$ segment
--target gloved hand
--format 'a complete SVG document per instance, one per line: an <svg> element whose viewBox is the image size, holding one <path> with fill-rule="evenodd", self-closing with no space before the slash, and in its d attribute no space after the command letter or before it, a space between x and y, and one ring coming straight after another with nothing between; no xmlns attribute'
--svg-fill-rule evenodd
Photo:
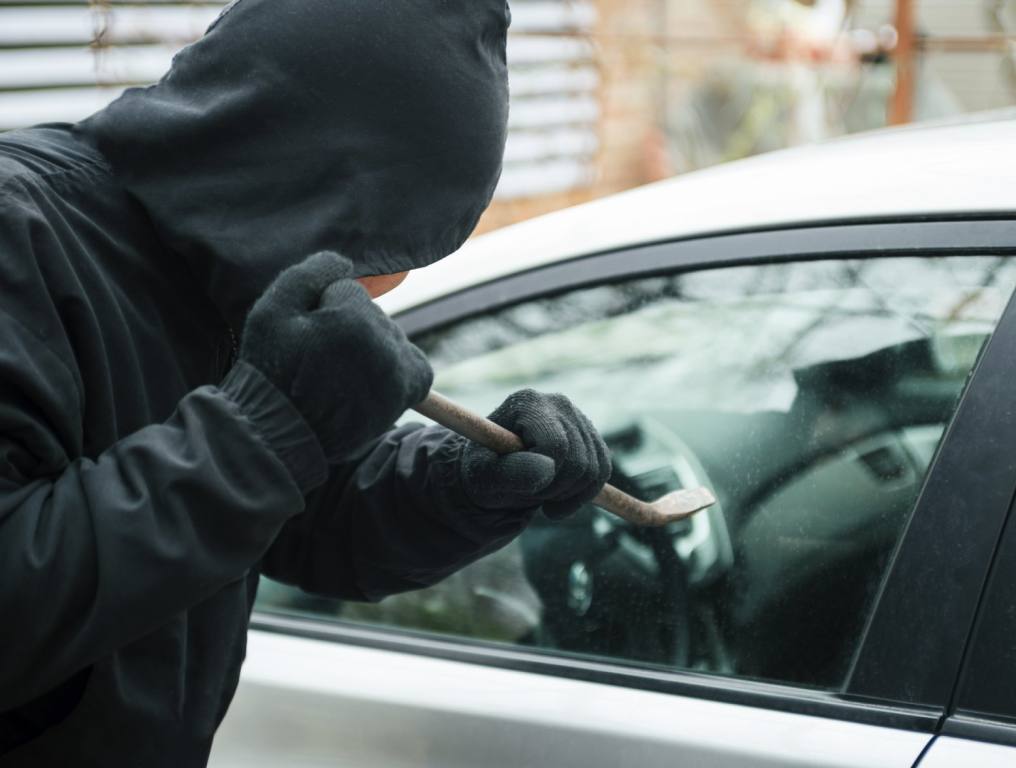
<svg viewBox="0 0 1016 768"><path fill-rule="evenodd" d="M330 464L342 460L391 427L405 409L422 401L431 387L433 373L425 356L372 300L363 287L352 278L353 268L350 260L331 252L321 252L282 272L254 305L245 324L239 357L256 368L289 399L314 431Z"/></svg>
<svg viewBox="0 0 1016 768"><path fill-rule="evenodd" d="M459 470L462 489L471 502L484 509L531 509L542 506L545 515L553 519L563 519L596 496L611 475L611 462L608 448L592 423L562 394L547 395L526 388L509 396L490 416L491 420L517 434L528 450L502 456L471 441L462 448Z"/></svg>

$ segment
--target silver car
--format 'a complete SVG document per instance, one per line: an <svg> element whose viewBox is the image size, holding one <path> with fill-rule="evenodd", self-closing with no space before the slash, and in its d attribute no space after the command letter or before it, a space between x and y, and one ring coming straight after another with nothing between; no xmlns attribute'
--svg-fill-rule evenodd
<svg viewBox="0 0 1016 768"><path fill-rule="evenodd" d="M597 423L614 453L614 483L644 499L696 484L713 488L720 503L690 520L663 529L639 530L590 505L561 524L539 519L514 544L430 589L368 605L342 604L263 580L240 688L213 750L211 766L517 767L548 766L935 768L1016 765L1016 524L1008 524L1016 483L1016 234L1016 118L1000 115L965 124L889 131L742 161L567 210L474 239L457 254L414 275L384 302L435 364L437 390L485 413L520 386L567 393Z"/></svg>

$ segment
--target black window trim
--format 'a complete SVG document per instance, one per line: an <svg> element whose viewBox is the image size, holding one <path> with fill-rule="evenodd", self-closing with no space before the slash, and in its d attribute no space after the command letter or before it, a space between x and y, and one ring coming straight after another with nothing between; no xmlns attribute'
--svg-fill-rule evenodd
<svg viewBox="0 0 1016 768"><path fill-rule="evenodd" d="M986 583L977 607L977 614L965 649L962 668L954 687L947 717L941 729L943 735L989 742L1016 747L1016 711L989 713L981 704L971 700L972 691L968 690L968 686L976 683L982 676L990 674L1004 674L1004 670L978 667L987 654L997 654L988 658L998 658L997 653L1003 650L990 644L1001 635L1008 636L1010 627L1003 616L999 614L999 598L1008 606L1013 596L1012 576L1016 566L1016 498L1009 511L1000 540L993 557Z"/></svg>
<svg viewBox="0 0 1016 768"><path fill-rule="evenodd" d="M251 626L256 629L587 680L892 727L931 732L939 728L973 616L950 632L935 630L948 644L941 656L948 660L931 672L904 659L898 663L910 644L915 616L931 620L920 628L946 623L928 605L916 612L905 603L917 603L897 573L912 573L922 559L927 540L949 523L948 504L928 489L968 487L972 479L963 477L963 456L974 430L1016 434L1016 416L983 424L976 405L1004 382L1004 356L1016 354L1016 302L1010 302L970 381L943 446L954 445L943 461L944 449L935 459L910 524L896 551L844 694L686 672L656 671L611 661L591 661L458 638L436 639L430 635L392 628L367 629L347 622L255 612ZM582 256L467 288L397 314L397 319L409 335L438 328L502 306L619 279L746 264L870 257L1016 253L1016 220L944 217L901 222L853 223L744 232L657 243ZM962 560L989 565L990 551L979 560L987 539L993 549L1016 484L1016 474L995 479L986 529L999 522L994 534L952 541L965 549ZM976 604L985 574L973 568L949 589L954 605ZM882 646L877 653L871 650L874 637ZM901 614L900 597L907 597Z"/></svg>
<svg viewBox="0 0 1016 768"><path fill-rule="evenodd" d="M395 317L408 335L436 329L445 324L522 301L625 278L639 278L684 271L751 264L790 262L892 255L925 255L936 250L953 254L987 255L1016 250L1016 220L963 219L908 222L847 224L809 228L772 229L667 241L584 255L502 277L454 292L398 313Z"/></svg>
<svg viewBox="0 0 1016 768"><path fill-rule="evenodd" d="M255 611L249 628L259 631L504 669L701 699L878 726L932 733L940 720L938 711L926 708L898 706L881 702L858 700L836 693L765 682L685 671L671 671L608 659L594 659L461 637L441 636L395 627L375 627L343 620L261 611Z"/></svg>
<svg viewBox="0 0 1016 768"><path fill-rule="evenodd" d="M1016 724L1006 723L995 719L977 717L967 714L954 714L945 719L940 731L941 735L997 744L1016 748Z"/></svg>

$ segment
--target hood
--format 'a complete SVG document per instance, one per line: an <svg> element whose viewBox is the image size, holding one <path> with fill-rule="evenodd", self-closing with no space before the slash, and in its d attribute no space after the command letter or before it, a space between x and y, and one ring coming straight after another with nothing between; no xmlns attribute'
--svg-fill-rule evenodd
<svg viewBox="0 0 1016 768"><path fill-rule="evenodd" d="M231 323L241 323L247 310L277 273L316 251L330 248L351 258L358 276L390 273L427 265L457 250L489 203L500 173L506 134L508 96L505 41L510 15L505 0L235 0L210 27L203 38L178 53L169 72L154 86L129 90L111 105L75 126L75 132L105 155L120 182L141 202L170 251L186 259L212 299Z"/></svg>

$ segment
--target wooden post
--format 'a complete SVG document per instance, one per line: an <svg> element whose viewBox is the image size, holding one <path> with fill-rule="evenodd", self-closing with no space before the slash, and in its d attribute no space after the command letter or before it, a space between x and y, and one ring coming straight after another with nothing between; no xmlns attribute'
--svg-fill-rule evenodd
<svg viewBox="0 0 1016 768"><path fill-rule="evenodd" d="M896 66L896 82L888 112L888 121L891 126L911 122L913 115L913 110L915 79L915 25L914 12L915 0L896 0L895 26L898 37L893 59Z"/></svg>

